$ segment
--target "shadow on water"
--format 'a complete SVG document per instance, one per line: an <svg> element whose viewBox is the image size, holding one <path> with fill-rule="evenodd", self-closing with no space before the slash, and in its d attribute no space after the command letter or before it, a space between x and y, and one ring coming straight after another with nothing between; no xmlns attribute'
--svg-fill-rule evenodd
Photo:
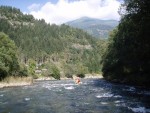
<svg viewBox="0 0 150 113"><path fill-rule="evenodd" d="M116 83L112 83L103 79L94 79L93 82L92 86L93 85L95 87L103 88L105 90L109 91L113 96L114 97L118 97L116 96L123 98L121 99L126 100L126 104L127 102L130 106L135 107L135 104L134 106L135 102L138 106L146 106L143 108L147 109L145 108L150 108L150 90L142 88L132 86L123 84ZM146 113L148 113L146 112L150 113L150 109L146 110L148 111L140 111ZM130 104L133 102L134 104Z"/></svg>

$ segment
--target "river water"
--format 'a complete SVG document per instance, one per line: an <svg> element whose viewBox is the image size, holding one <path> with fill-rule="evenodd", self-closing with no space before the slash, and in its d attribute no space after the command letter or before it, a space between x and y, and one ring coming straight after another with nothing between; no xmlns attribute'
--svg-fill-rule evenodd
<svg viewBox="0 0 150 113"><path fill-rule="evenodd" d="M150 113L150 91L143 89L133 87L124 85L114 84L108 82L102 79L82 79L82 84L78 85L77 85L72 81L74 80L46 81L39 81L30 86L23 86L19 87L7 88L0 89L0 113Z"/></svg>

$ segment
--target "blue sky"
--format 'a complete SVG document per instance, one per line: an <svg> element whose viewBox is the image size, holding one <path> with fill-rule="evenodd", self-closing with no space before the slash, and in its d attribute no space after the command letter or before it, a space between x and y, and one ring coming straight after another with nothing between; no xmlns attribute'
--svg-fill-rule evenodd
<svg viewBox="0 0 150 113"><path fill-rule="evenodd" d="M118 11L119 8L121 3L120 0L0 0L0 5L5 5L14 7L18 8L24 13L32 14L35 18L40 19L45 19L46 22L49 23L61 24L65 22L77 19L83 17L88 17L106 20L110 19L119 20L120 18Z"/></svg>
<svg viewBox="0 0 150 113"><path fill-rule="evenodd" d="M11 6L18 8L23 12L27 12L28 10L28 6L32 5L34 3L39 4L43 4L43 5L48 2L52 2L52 3L56 4L58 0L0 0L0 5L4 5Z"/></svg>
<svg viewBox="0 0 150 113"><path fill-rule="evenodd" d="M43 5L48 2L50 2L54 4L55 4L59 1L57 0L0 0L0 5L4 5L11 6L18 8L23 12L28 12L28 6L32 5L34 3ZM69 2L74 1L79 1L77 0L69 0Z"/></svg>

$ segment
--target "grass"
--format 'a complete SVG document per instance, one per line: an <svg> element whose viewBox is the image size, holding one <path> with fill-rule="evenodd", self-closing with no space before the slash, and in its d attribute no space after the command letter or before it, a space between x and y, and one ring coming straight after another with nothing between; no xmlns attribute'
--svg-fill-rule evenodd
<svg viewBox="0 0 150 113"><path fill-rule="evenodd" d="M103 78L102 74L101 73L97 74L95 73L91 73L93 74L85 74L85 78Z"/></svg>
<svg viewBox="0 0 150 113"><path fill-rule="evenodd" d="M19 77L9 76L11 77L7 77L1 81L0 82L0 88L7 87L17 86L30 85L33 83L33 78L31 77Z"/></svg>

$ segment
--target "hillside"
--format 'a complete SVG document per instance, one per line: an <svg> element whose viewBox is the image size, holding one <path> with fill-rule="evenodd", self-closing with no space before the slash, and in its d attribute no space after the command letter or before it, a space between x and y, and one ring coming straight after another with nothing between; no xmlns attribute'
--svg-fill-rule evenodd
<svg viewBox="0 0 150 113"><path fill-rule="evenodd" d="M44 20L37 20L31 15L26 15L19 11L21 10L15 8L4 6L0 6L0 32L3 32L9 36L15 43L18 49L18 52L19 62L23 64L30 65L30 63L35 63L37 67L34 67L34 71L30 70L33 75L36 69L40 70L44 69L48 70L42 74L46 76L50 75L53 71L56 72L55 68L60 73L65 76L69 76L73 74L89 73L94 72L100 72L101 65L100 64L101 57L104 50L105 49L106 41L96 39L91 36L85 32L79 29L68 27L70 26L64 25L58 26L54 24L51 25L46 23Z"/></svg>
<svg viewBox="0 0 150 113"><path fill-rule="evenodd" d="M85 17L81 17L83 18L80 18L76 20L65 23L67 25L77 28L84 29L82 30L86 31L93 36L97 38L106 38L104 39L108 38L109 34L109 32L113 30L118 24L118 21L114 20L102 20L91 18Z"/></svg>

